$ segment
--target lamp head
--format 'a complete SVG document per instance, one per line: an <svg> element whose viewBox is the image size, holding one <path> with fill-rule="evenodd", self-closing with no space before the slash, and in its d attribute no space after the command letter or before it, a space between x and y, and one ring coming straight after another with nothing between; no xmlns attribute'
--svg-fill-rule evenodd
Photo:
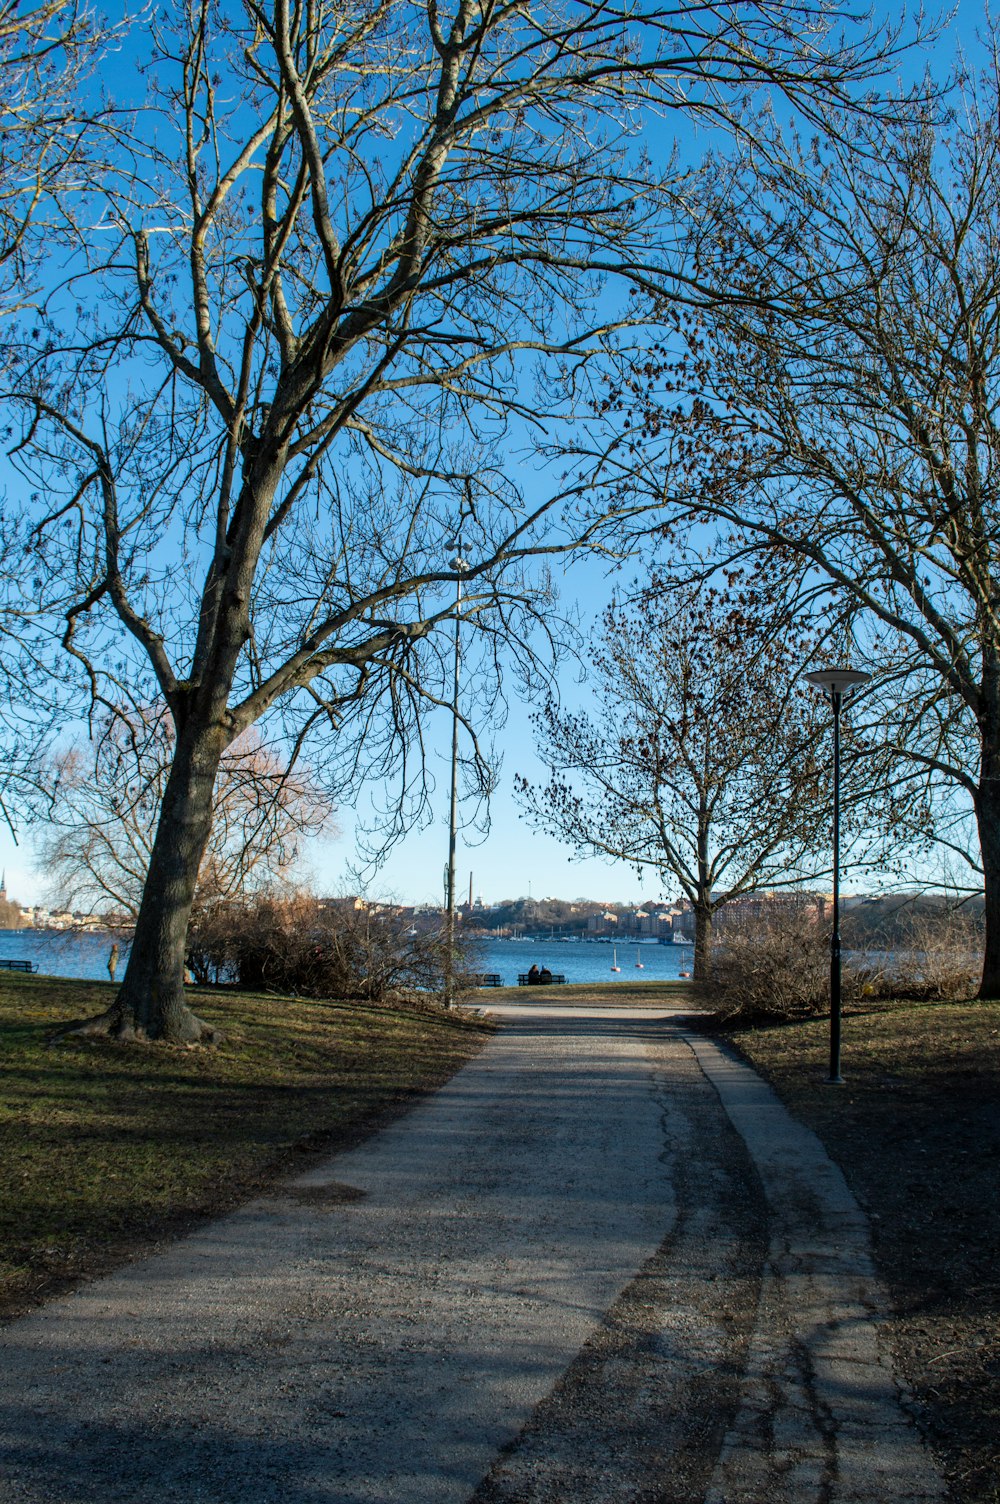
<svg viewBox="0 0 1000 1504"><path fill-rule="evenodd" d="M827 696L843 695L870 682L873 676L869 672L842 667L832 667L810 672L803 675L807 681Z"/></svg>

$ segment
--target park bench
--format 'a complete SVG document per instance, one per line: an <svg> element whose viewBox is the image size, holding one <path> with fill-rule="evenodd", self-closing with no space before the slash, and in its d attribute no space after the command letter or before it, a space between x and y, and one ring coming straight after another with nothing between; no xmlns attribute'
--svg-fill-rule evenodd
<svg viewBox="0 0 1000 1504"><path fill-rule="evenodd" d="M37 964L30 960L18 959L14 959L8 960L0 959L0 969L12 971L22 972L30 974L37 971Z"/></svg>
<svg viewBox="0 0 1000 1504"><path fill-rule="evenodd" d="M528 974L518 974L518 985L523 987L526 986L544 986L556 984L566 984L566 978L564 974L552 974L547 977L530 978Z"/></svg>
<svg viewBox="0 0 1000 1504"><path fill-rule="evenodd" d="M494 972L477 974L475 978L475 985L480 988L498 988L503 986L501 974Z"/></svg>

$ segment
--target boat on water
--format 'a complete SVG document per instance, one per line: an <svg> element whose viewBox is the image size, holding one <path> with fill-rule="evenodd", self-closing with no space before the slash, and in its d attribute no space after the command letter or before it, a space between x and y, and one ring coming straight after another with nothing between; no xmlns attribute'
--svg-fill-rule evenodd
<svg viewBox="0 0 1000 1504"><path fill-rule="evenodd" d="M635 969L645 969L644 964L640 959L638 945L636 950L636 954Z"/></svg>
<svg viewBox="0 0 1000 1504"><path fill-rule="evenodd" d="M613 972L620 972L621 968L617 963L617 951L615 947L613 947L613 953L612 964L610 970Z"/></svg>

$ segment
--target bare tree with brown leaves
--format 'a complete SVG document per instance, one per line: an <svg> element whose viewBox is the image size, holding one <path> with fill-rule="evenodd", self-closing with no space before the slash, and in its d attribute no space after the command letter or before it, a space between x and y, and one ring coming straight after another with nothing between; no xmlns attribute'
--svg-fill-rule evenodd
<svg viewBox="0 0 1000 1504"><path fill-rule="evenodd" d="M941 837L983 875L986 927L981 996L1000 998L1000 245L999 59L976 85L967 78L949 120L906 127L867 122L762 173L733 171L706 194L692 255L705 282L725 281L731 295L679 329L689 353L670 373L671 396L662 401L648 390L614 397L643 411L647 428L630 461L632 485L667 498L667 516L721 522L730 549L761 552L762 567L796 576L816 615L847 621L879 684L867 703L871 727L910 769L922 770L931 796L974 812L974 822L942 824Z"/></svg>
<svg viewBox="0 0 1000 1504"><path fill-rule="evenodd" d="M104 916L119 922L134 923L140 906L173 749L173 725L164 706L149 707L144 714L118 712L92 743L76 745L57 755L45 781L52 791L48 827L38 850L47 883L62 907ZM278 893L295 868L301 841L329 829L333 813L328 799L305 769L288 770L264 745L253 727L228 747L221 760L214 793L211 829L199 872L195 907L248 896L264 888Z"/></svg>
<svg viewBox="0 0 1000 1504"><path fill-rule="evenodd" d="M651 874L690 901L695 919L694 978L709 978L714 917L735 898L817 877L827 870L828 820L824 773L830 719L800 679L816 645L789 627L774 599L745 581L680 589L653 584L632 607L611 606L591 644L589 682L595 709L570 713L551 700L537 718L539 754L553 772L549 783L536 787L519 778L520 793L532 822L568 843L581 855L608 856ZM853 807L864 778L854 758L845 781L845 809Z"/></svg>

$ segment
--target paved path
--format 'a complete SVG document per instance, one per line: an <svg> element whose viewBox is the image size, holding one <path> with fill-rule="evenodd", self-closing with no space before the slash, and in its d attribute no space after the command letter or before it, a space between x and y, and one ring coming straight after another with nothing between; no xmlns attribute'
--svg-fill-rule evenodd
<svg viewBox="0 0 1000 1504"><path fill-rule="evenodd" d="M144 1500L244 1504L529 1504L573 1499L574 1504L759 1504L930 1504L944 1493L903 1414L876 1339L881 1298L869 1260L864 1220L814 1138L792 1122L753 1074L656 1013L534 1007L505 1010L509 1026L443 1090L369 1142L162 1252L10 1325L0 1336L0 1502L136 1504Z"/></svg>

